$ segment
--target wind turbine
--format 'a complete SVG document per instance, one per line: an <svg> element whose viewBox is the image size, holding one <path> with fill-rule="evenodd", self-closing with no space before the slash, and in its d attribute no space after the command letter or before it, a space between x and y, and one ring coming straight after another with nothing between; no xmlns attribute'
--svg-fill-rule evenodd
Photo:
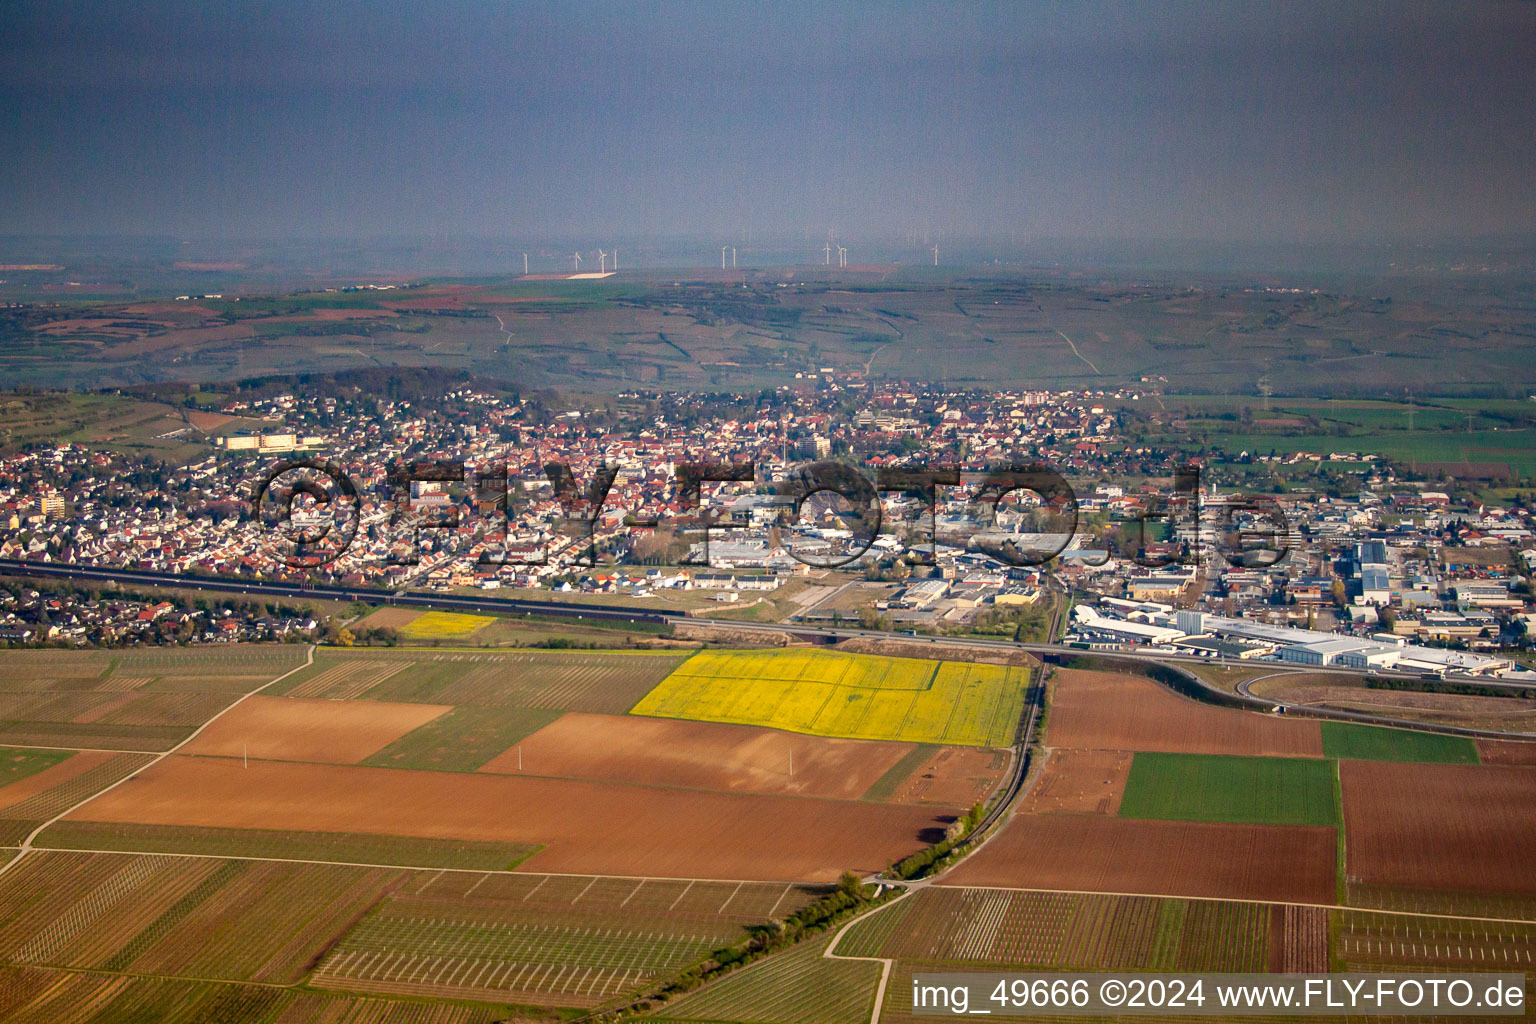
<svg viewBox="0 0 1536 1024"><path fill-rule="evenodd" d="M617 249L615 249L612 254L613 259L614 263L614 268L615 272L619 269Z"/></svg>
<svg viewBox="0 0 1536 1024"><path fill-rule="evenodd" d="M934 266L939 266L939 247L936 243L932 249L934 260Z"/></svg>
<svg viewBox="0 0 1536 1024"><path fill-rule="evenodd" d="M838 250L840 262L840 267L847 267L847 248L838 245Z"/></svg>
<svg viewBox="0 0 1536 1024"><path fill-rule="evenodd" d="M579 271L581 260L579 252L573 254L574 267L576 271Z"/></svg>
<svg viewBox="0 0 1536 1024"><path fill-rule="evenodd" d="M737 251L735 247L731 247L731 267L735 268L737 264Z"/></svg>
<svg viewBox="0 0 1536 1024"><path fill-rule="evenodd" d="M525 277L528 273L528 253L523 253L524 269Z"/></svg>
<svg viewBox="0 0 1536 1024"><path fill-rule="evenodd" d="M721 253L721 262L722 270L726 269L726 253L729 246L722 246Z"/></svg>
<svg viewBox="0 0 1536 1024"><path fill-rule="evenodd" d="M831 244L829 243L824 247L825 259L826 265L830 266Z"/></svg>
<svg viewBox="0 0 1536 1024"><path fill-rule="evenodd" d="M600 258L600 272L606 273L606 265L607 253L600 249L598 251Z"/></svg>

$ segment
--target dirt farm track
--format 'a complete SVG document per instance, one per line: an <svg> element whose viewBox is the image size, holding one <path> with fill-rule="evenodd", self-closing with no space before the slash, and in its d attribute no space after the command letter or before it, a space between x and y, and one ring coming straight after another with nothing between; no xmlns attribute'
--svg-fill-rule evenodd
<svg viewBox="0 0 1536 1024"><path fill-rule="evenodd" d="M169 757L79 809L71 820L146 824L342 832L540 844L546 847L522 864L522 870L595 874L829 882L845 870L874 871L933 842L947 819L936 809L865 802L707 792L635 785L475 773L458 773L261 761L182 756Z"/></svg>

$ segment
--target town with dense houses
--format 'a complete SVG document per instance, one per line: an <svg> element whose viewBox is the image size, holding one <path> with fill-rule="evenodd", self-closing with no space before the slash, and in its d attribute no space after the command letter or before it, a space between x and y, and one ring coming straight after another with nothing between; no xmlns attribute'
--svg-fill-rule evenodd
<svg viewBox="0 0 1536 1024"><path fill-rule="evenodd" d="M262 431L208 436L204 455L177 466L95 445L40 445L0 458L0 558L271 580L310 578L396 592L406 589L547 591L666 601L689 591L691 614L713 615L800 585L785 614L790 620L857 620L903 631L952 632L1037 605L1049 577L1074 601L1067 640L1085 646L1433 674L1522 676L1531 616L1532 516L1521 500L1492 503L1453 480L1415 480L1409 470L1376 456L1253 455L1146 443L1146 412L1162 401L1154 390L980 392L840 379L828 372L797 387L726 396L633 392L591 405L467 386L393 402L358 390L271 388L230 399L221 411L266 424ZM192 642L308 635L317 625L304 617L107 600L64 604L37 591L12 595L0 610L0 642ZM283 535L295 525L266 516L252 496L284 472L345 477L356 498L309 514L355 517L355 535L335 559L299 569L284 559ZM1070 500L1048 500L1022 485L1007 493L988 473L1042 465L1069 485ZM857 465L869 493L809 494L804 466ZM953 471L927 491L877 483L897 469ZM731 468L687 489L685 467ZM851 506L878 493L873 512Z"/></svg>

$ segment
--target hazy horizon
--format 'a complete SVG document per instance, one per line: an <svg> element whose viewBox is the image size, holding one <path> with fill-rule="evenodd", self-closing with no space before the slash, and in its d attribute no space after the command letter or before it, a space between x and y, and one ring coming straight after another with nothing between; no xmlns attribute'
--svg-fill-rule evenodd
<svg viewBox="0 0 1536 1024"><path fill-rule="evenodd" d="M179 0L149 0L121 11L79 2L0 9L0 124L10 148L0 174L0 235L147 236L206 239L437 238L537 239L930 237L1180 241L1306 245L1536 234L1535 4L1274 6L1069 4L927 6L908 4L746 8L685 4L585 6L453 2L425 11L398 4L204 7Z"/></svg>

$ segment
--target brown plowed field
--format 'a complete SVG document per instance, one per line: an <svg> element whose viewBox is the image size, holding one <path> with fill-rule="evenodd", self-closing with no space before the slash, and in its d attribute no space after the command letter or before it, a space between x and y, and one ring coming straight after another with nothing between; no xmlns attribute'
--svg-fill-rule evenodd
<svg viewBox="0 0 1536 1024"><path fill-rule="evenodd" d="M967 808L986 799L997 786L1011 759L1006 750L976 747L941 747L906 778L891 797L891 802L940 804L953 807Z"/></svg>
<svg viewBox="0 0 1536 1024"><path fill-rule="evenodd" d="M420 609L390 606L386 606L376 610L360 621L357 625L361 627L372 628L378 628L385 627L399 629L407 625L424 614Z"/></svg>
<svg viewBox="0 0 1536 1024"><path fill-rule="evenodd" d="M1017 813L1003 832L944 878L946 884L1322 903L1333 903L1335 898L1336 836L1333 828L1139 820L1087 815L1044 815Z"/></svg>
<svg viewBox="0 0 1536 1024"><path fill-rule="evenodd" d="M480 771L517 775L520 755L523 774L720 790L857 799L912 748L912 744L822 738L747 726L570 712L529 736L515 746L484 765Z"/></svg>
<svg viewBox="0 0 1536 1024"><path fill-rule="evenodd" d="M1065 749L1056 749L1051 754L1041 775L1022 806L1026 811L1113 815L1118 811L1133 757L1132 752Z"/></svg>
<svg viewBox="0 0 1536 1024"><path fill-rule="evenodd" d="M407 733L451 710L450 706L438 705L253 696L209 725L184 751L191 754L344 764L358 763Z"/></svg>
<svg viewBox="0 0 1536 1024"><path fill-rule="evenodd" d="M112 759L116 755L108 751L81 751L54 765L0 788L0 809L9 808L51 788L65 783Z"/></svg>
<svg viewBox="0 0 1536 1024"><path fill-rule="evenodd" d="M1536 765L1536 742L1528 742L1501 740L1477 739L1476 744L1480 760L1485 764L1522 765Z"/></svg>
<svg viewBox="0 0 1536 1024"><path fill-rule="evenodd" d="M1536 850L1536 766L1427 764L1342 761L1340 767L1346 834L1346 864L1349 877L1368 883L1467 890L1536 893L1536 870L1532 870L1531 853Z"/></svg>
<svg viewBox="0 0 1536 1024"><path fill-rule="evenodd" d="M521 865L524 870L599 874L830 882L845 870L872 871L923 848L943 826L931 809L848 801L673 790L656 787L509 776L256 761L246 770L238 760L171 756L76 811L73 820L152 824L324 831L546 844L546 848Z"/></svg>
<svg viewBox="0 0 1536 1024"><path fill-rule="evenodd" d="M1055 747L1119 750L1278 756L1323 756L1320 722L1269 716L1261 713L1209 706L1175 694L1148 678L1123 674L1062 669L1054 676L1046 742Z"/></svg>

